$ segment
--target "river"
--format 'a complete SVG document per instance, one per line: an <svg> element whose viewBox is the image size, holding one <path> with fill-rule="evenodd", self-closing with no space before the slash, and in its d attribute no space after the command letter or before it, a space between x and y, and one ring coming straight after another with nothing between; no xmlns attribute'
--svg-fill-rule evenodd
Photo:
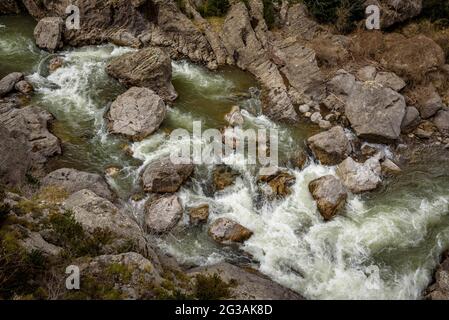
<svg viewBox="0 0 449 320"><path fill-rule="evenodd" d="M155 239L159 247L177 258L180 263L187 265L200 265L213 264L224 260L250 264L271 278L311 299L419 299L432 278L432 273L442 252L449 247L449 161L423 154L422 159L404 168L400 176L387 180L379 191L359 196L351 196L344 214L329 222L323 221L308 190L308 182L325 174L335 174L335 168L311 163L303 171L288 169L297 178L291 194L286 199L260 203L257 193L257 185L251 169L239 164L233 167L242 174L235 185L212 196L204 190L205 181L210 175L210 168L200 168L192 180L178 192L185 208L207 202L211 209L211 220L220 217L229 217L254 231L254 235L239 250L217 246L209 239L206 228L189 227L187 215L169 235ZM225 125L224 116L234 104L253 112L244 112L247 127L274 128L279 129L281 159L286 159L292 151L303 148L305 139L318 130L304 123L296 127L277 125L259 113L260 102L255 94L257 83L250 75L230 67L215 73L186 61L173 61L173 82L179 96L159 131L142 142L134 143L109 135L105 127L104 114L109 104L126 89L104 73L108 60L132 49L105 45L73 49L67 48L58 54L65 58L65 65L50 75L46 69L48 61L52 56L35 48L32 35L35 23L30 17L0 17L0 77L14 71L25 72L37 90L31 103L48 109L56 118L50 130L62 140L63 155L52 160L49 165L51 169L70 167L102 174L111 165L121 168L120 175L107 180L119 195L123 206L139 219L145 199L135 202L129 198L140 191L139 175L146 164L180 147L183 142L170 143L166 134L176 128L191 129L192 121L200 119L207 128L221 128ZM123 150L126 145L134 152L132 157Z"/></svg>

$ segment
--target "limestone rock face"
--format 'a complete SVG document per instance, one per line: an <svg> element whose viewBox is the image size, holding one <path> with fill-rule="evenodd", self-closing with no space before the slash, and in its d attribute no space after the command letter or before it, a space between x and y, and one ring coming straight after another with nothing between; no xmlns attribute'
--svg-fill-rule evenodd
<svg viewBox="0 0 449 320"><path fill-rule="evenodd" d="M219 274L223 281L230 283L231 281L235 282L235 286L230 287L232 299L241 300L303 300L304 298L298 294L288 289L283 287L254 270L248 271L228 263L221 263L216 265L196 268L189 271L189 274L193 277L199 274L211 276L215 274Z"/></svg>
<svg viewBox="0 0 449 320"><path fill-rule="evenodd" d="M347 194L346 188L344 186L338 179L333 176L329 175L320 178L312 181L309 185L309 189L314 199L316 200L318 208L321 214L325 220L329 220L336 216L346 204Z"/></svg>
<svg viewBox="0 0 449 320"><path fill-rule="evenodd" d="M308 138L307 142L310 148L317 159L324 165L337 165L349 156L352 150L351 144L342 127L337 126L327 131Z"/></svg>
<svg viewBox="0 0 449 320"><path fill-rule="evenodd" d="M47 17L40 20L36 27L34 31L34 35L36 42L36 44L39 48L44 49L50 52L54 52L58 49L62 48L63 44L62 42L63 26L63 20L58 17Z"/></svg>
<svg viewBox="0 0 449 320"><path fill-rule="evenodd" d="M171 59L163 50L153 47L149 47L138 51L125 54L112 60L107 67L108 74L115 78L128 87L145 87L154 91L166 101L171 102L177 98L177 94L171 82L172 72Z"/></svg>
<svg viewBox="0 0 449 320"><path fill-rule="evenodd" d="M150 89L133 87L116 99L111 106L108 115L110 133L120 134L131 138L136 141L144 139L156 131L165 119L167 111L164 101Z"/></svg>
<svg viewBox="0 0 449 320"><path fill-rule="evenodd" d="M157 193L173 193L179 190L183 183L193 174L194 166L190 164L173 164L169 157L151 162L145 170L142 178L143 186L146 192Z"/></svg>
<svg viewBox="0 0 449 320"><path fill-rule="evenodd" d="M253 234L253 232L234 221L224 218L219 218L212 223L209 229L209 234L213 240L220 244L229 245L231 244L242 243L250 238Z"/></svg>
<svg viewBox="0 0 449 320"><path fill-rule="evenodd" d="M356 194L374 190L380 185L381 181L381 171L382 171L380 162L377 156L369 159L364 163L362 164L355 161L351 158L348 158L340 164L337 168L337 174L340 178L343 184L352 192Z"/></svg>
<svg viewBox="0 0 449 320"><path fill-rule="evenodd" d="M62 188L70 194L86 189L87 189L93 192L98 196L112 201L115 197L113 193L110 189L104 178L97 174L84 172L73 169L64 168L52 172L42 179L41 184L42 188L53 186Z"/></svg>
<svg viewBox="0 0 449 320"><path fill-rule="evenodd" d="M148 232L160 234L168 232L175 227L182 217L183 213L183 209L180 202L179 198L175 195L165 195L160 197L150 198L148 201L145 208L145 225Z"/></svg>

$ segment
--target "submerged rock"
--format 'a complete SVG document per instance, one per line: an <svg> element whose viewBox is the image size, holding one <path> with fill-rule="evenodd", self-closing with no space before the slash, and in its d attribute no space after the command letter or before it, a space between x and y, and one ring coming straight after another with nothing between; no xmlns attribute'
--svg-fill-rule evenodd
<svg viewBox="0 0 449 320"><path fill-rule="evenodd" d="M189 211L190 223L193 225L197 225L207 223L209 216L209 205L207 204L203 204L203 205L193 208L192 207Z"/></svg>
<svg viewBox="0 0 449 320"><path fill-rule="evenodd" d="M62 57L55 57L51 59L48 65L48 70L51 72L53 72L62 67L64 63L64 61Z"/></svg>
<svg viewBox="0 0 449 320"><path fill-rule="evenodd" d="M34 31L34 35L36 42L36 44L39 48L44 49L50 52L54 52L58 49L62 48L63 44L62 40L63 28L64 23L61 17L47 17L40 20L37 25Z"/></svg>
<svg viewBox="0 0 449 320"><path fill-rule="evenodd" d="M343 161L337 168L337 174L340 178L344 185L352 192L356 194L374 190L379 186L382 181L381 178L381 165L378 157L374 157L369 159L364 163L362 164L355 161L350 157Z"/></svg>
<svg viewBox="0 0 449 320"><path fill-rule="evenodd" d="M231 294L231 299L242 300L303 300L303 297L289 289L283 287L255 270L245 268L243 269L228 263L221 263L216 265L204 267L195 268L189 271L189 274L193 277L199 274L208 276L212 276L218 274L223 281L232 284L230 288Z"/></svg>
<svg viewBox="0 0 449 320"><path fill-rule="evenodd" d="M316 200L319 211L325 220L330 220L340 212L344 207L346 203L347 197L347 193L346 189L340 180L339 180L333 176L329 175L312 181L309 185L309 189L314 199Z"/></svg>
<svg viewBox="0 0 449 320"><path fill-rule="evenodd" d="M194 166L190 164L173 164L169 157L154 161L148 165L143 174L142 180L144 189L146 192L157 193L173 193L179 190L182 185L192 174L194 170Z"/></svg>
<svg viewBox="0 0 449 320"><path fill-rule="evenodd" d="M52 186L62 188L70 194L86 189L92 191L100 197L113 201L115 197L113 193L110 189L104 178L97 174L80 171L75 169L63 168L52 172L42 179L41 184L41 188L46 188Z"/></svg>
<svg viewBox="0 0 449 320"><path fill-rule="evenodd" d="M166 116L167 110L164 101L150 89L133 87L123 94L118 97L112 104L108 113L109 129L111 133L124 135L136 141L144 139L159 129Z"/></svg>
<svg viewBox="0 0 449 320"><path fill-rule="evenodd" d="M227 245L238 243L242 243L247 240L253 235L252 231L244 227L236 222L226 218L219 218L212 223L210 227L208 232L213 240L220 244Z"/></svg>
<svg viewBox="0 0 449 320"><path fill-rule="evenodd" d="M168 232L176 226L181 219L183 214L183 209L179 198L175 195L165 195L163 196L157 196L149 199L145 206L145 227L149 233L155 233L160 234Z"/></svg>
<svg viewBox="0 0 449 320"><path fill-rule="evenodd" d="M345 159L350 155L352 151L352 147L350 142L343 128L339 126L337 126L325 132L323 132L311 137L307 141L308 145L317 159L324 165L336 165Z"/></svg>
<svg viewBox="0 0 449 320"><path fill-rule="evenodd" d="M125 54L117 58L113 59L107 67L107 73L118 80L125 85L129 87L145 87L153 90L166 101L171 102L177 98L177 94L171 82L172 76L172 72L171 59L161 48L149 47L138 51Z"/></svg>

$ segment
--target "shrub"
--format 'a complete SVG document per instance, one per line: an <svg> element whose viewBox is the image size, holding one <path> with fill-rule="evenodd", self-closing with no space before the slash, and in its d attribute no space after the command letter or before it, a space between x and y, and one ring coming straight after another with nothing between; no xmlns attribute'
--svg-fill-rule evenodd
<svg viewBox="0 0 449 320"><path fill-rule="evenodd" d="M355 22L364 18L364 0L304 0L304 4L308 7L309 13L317 19L321 23L334 24L336 28L339 32L347 33L353 30L355 26Z"/></svg>
<svg viewBox="0 0 449 320"><path fill-rule="evenodd" d="M200 7L198 9L199 13L204 17L216 16L219 17L224 16L227 12L230 6L229 1L227 0L206 0L204 4Z"/></svg>
<svg viewBox="0 0 449 320"><path fill-rule="evenodd" d="M210 275L202 275L200 274L196 276L195 293L195 297L200 300L213 300L226 299L231 297L230 289L235 283L228 283L222 280L218 274Z"/></svg>
<svg viewBox="0 0 449 320"><path fill-rule="evenodd" d="M438 0L424 0L423 3L423 8L422 15L427 18L428 18L432 21L438 21L443 24L448 25L449 25L449 3L448 1Z"/></svg>

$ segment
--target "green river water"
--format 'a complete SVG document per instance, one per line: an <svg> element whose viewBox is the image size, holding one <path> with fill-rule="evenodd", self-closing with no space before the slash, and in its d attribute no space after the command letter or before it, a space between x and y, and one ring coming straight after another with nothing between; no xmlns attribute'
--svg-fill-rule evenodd
<svg viewBox="0 0 449 320"><path fill-rule="evenodd" d="M170 235L155 239L160 248L173 255L184 265L201 265L217 263L224 260L249 263L274 280L310 298L331 299L418 299L431 280L433 270L442 251L449 247L449 160L424 153L420 159L405 169L399 177L388 180L380 190L361 196L351 196L344 215L326 223L322 220L308 191L308 183L319 176L335 173L335 169L312 163L302 171L289 170L297 178L292 195L285 199L268 203L258 203L256 182L248 167L233 165L242 174L234 186L214 195L209 195L205 188L205 182L210 175L210 168L200 168L192 180L178 192L185 208L206 202L211 207L211 220L220 217L229 217L254 231L254 236L242 246L241 251L217 246L207 236L206 228L191 228L186 216ZM176 128L191 128L193 120L201 120L205 128L222 128L225 124L223 118L234 104L248 110L258 110L261 104L256 97L249 94L257 84L252 77L241 71L229 68L214 73L185 61L173 62L173 82L179 96L162 127L157 133L141 142L131 144L127 141L107 134L103 117L107 106L125 89L103 71L109 59L131 50L108 45L73 49L67 48L59 54L65 58L65 65L50 75L46 69L48 61L52 56L35 48L32 35L35 22L29 17L0 17L0 77L15 71L24 71L37 90L31 103L48 109L56 118L51 130L63 143L63 155L50 161L51 169L66 167L101 173L111 165L119 166L122 172L116 177L107 180L120 196L122 204L137 218L141 218L144 200L135 202L129 199L132 194L140 192L139 174L147 163L180 147L167 140L167 132ZM304 147L304 139L316 132L316 128L303 124L295 128L277 125L258 113L243 112L248 127L279 129L281 158L287 158L289 153ZM128 155L123 149L127 144L133 151L133 156Z"/></svg>

